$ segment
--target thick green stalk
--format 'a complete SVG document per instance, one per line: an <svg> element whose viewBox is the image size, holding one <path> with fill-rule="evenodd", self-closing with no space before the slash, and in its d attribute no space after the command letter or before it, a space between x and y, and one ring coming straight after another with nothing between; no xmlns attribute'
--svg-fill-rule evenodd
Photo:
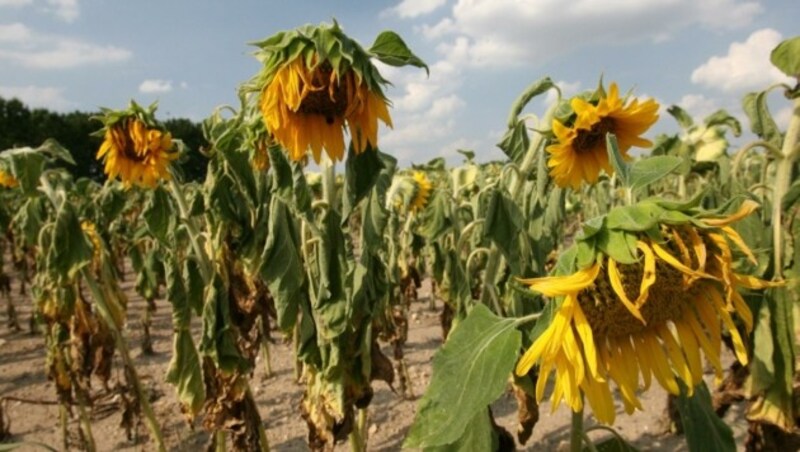
<svg viewBox="0 0 800 452"><path fill-rule="evenodd" d="M792 169L798 156L800 143L800 97L794 99L793 108L793 114L786 132L777 169L773 194L772 215L774 258L775 276L781 279L783 267L782 253L783 249L782 238L782 201L790 186Z"/></svg>
<svg viewBox="0 0 800 452"><path fill-rule="evenodd" d="M582 452L583 434L583 410L582 408L578 411L573 411L572 416L570 436L570 452Z"/></svg>

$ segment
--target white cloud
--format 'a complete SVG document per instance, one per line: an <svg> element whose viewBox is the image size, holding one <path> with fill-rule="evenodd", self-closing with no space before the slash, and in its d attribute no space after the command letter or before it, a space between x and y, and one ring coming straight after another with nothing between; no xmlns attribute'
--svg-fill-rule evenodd
<svg viewBox="0 0 800 452"><path fill-rule="evenodd" d="M181 81L179 85L181 89L188 89L189 87L188 83L185 81Z"/></svg>
<svg viewBox="0 0 800 452"><path fill-rule="evenodd" d="M64 69L96 64L101 64L125 61L131 58L132 54L129 50L111 45L100 45L68 37L38 33L22 24L11 24L0 29L0 62L5 61L15 63L24 67L36 69Z"/></svg>
<svg viewBox="0 0 800 452"><path fill-rule="evenodd" d="M721 56L713 56L705 63L694 70L691 76L691 82L728 92L734 92L757 89L763 89L772 83L785 82L791 83L790 79L783 74L771 64L769 57L771 50L781 42L782 37L780 33L772 29L767 28L752 33L744 43L735 42L730 45L727 55Z"/></svg>
<svg viewBox="0 0 800 452"><path fill-rule="evenodd" d="M35 108L45 108L53 110L64 110L75 107L74 103L67 100L63 95L63 91L61 88L49 87L42 87L30 85L26 86L0 86L0 96L7 98L16 98L28 105Z"/></svg>
<svg viewBox="0 0 800 452"><path fill-rule="evenodd" d="M79 8L77 0L46 0L47 6L43 8L45 12L51 13L55 15L66 22L73 22L79 15Z"/></svg>
<svg viewBox="0 0 800 452"><path fill-rule="evenodd" d="M0 43L5 42L20 42L28 40L31 35L30 29L22 23L13 23L6 25L0 24Z"/></svg>
<svg viewBox="0 0 800 452"><path fill-rule="evenodd" d="M395 6L384 11L384 14L393 14L403 18L413 18L431 13L445 4L446 4L447 0L403 0Z"/></svg>
<svg viewBox="0 0 800 452"><path fill-rule="evenodd" d="M668 39L689 26L700 26L715 29L740 27L748 24L763 9L757 2L745 0L653 0L645 2L634 0L579 0L565 3L560 0L458 0L452 9L452 14L433 25L421 26L420 31L428 38L437 39L449 34L455 35L450 42L440 47L442 53L451 52L451 60L478 66L507 66L569 52L580 47L635 43L647 40L658 42Z"/></svg>
<svg viewBox="0 0 800 452"><path fill-rule="evenodd" d="M685 110L697 121L699 121L720 108L716 100L708 98L701 94L688 94L683 96L677 104L679 106Z"/></svg>
<svg viewBox="0 0 800 452"><path fill-rule="evenodd" d="M139 86L139 92L147 94L156 93L166 93L172 91L173 87L172 82L167 80L153 79L149 79L143 81Z"/></svg>
<svg viewBox="0 0 800 452"><path fill-rule="evenodd" d="M0 7L20 7L29 5L34 1L32 0L0 0Z"/></svg>

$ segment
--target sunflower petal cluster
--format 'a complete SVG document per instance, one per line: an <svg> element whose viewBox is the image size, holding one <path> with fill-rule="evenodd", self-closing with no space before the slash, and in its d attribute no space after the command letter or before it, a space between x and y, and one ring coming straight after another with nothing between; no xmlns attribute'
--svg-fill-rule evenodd
<svg viewBox="0 0 800 452"><path fill-rule="evenodd" d="M747 348L732 315L737 315L747 332L753 329L753 315L739 292L740 288L757 289L781 285L736 272L734 268L734 253L740 253L755 263L755 257L742 238L729 224L751 213L758 205L747 200L736 214L721 218L693 215L654 204L647 207L655 219L644 232L609 229L614 210L604 220L604 226L591 237L580 238L574 252L565 254L570 274L520 280L533 290L555 299L556 307L550 324L523 355L516 367L516 374L525 376L534 365L540 365L535 397L541 402L550 374L556 375L551 399L554 411L563 400L574 411L580 411L586 398L599 422L613 424L615 416L611 382L619 389L626 414L643 408L636 391L649 388L653 380L672 394L680 394L679 379L687 385L690 394L704 376L700 350L719 377L723 373L720 357L723 333L729 335L738 360L745 365L748 361ZM618 251L602 245L611 234L616 234L636 249L633 261L620 256Z"/></svg>
<svg viewBox="0 0 800 452"><path fill-rule="evenodd" d="M413 179L415 183L415 192L410 204L410 210L414 212L418 212L425 208L428 202L433 186L429 179L427 177L424 172L416 171L413 175Z"/></svg>
<svg viewBox="0 0 800 452"><path fill-rule="evenodd" d="M19 181L11 174L7 172L0 168L0 187L13 188L17 187L19 185Z"/></svg>
<svg viewBox="0 0 800 452"><path fill-rule="evenodd" d="M259 92L259 107L268 130L294 161L303 161L309 149L316 163L320 163L324 151L333 162L344 159L346 146L344 132L348 130L355 154L378 147L378 120L392 128L392 121L388 109L389 103L380 87L387 83L372 63L369 56L359 44L348 37L334 24L307 27L280 33L256 45L260 48L256 56L264 62L263 70L254 78L251 87Z"/></svg>
<svg viewBox="0 0 800 452"><path fill-rule="evenodd" d="M158 126L153 118L155 104L146 110L133 103L130 108L122 112L107 111L102 120L105 126L99 131L104 139L95 158L104 160L104 172L111 179L119 178L126 188L133 186L153 188L162 180L169 180L171 176L169 166L179 155L174 150L174 145L171 134Z"/></svg>
<svg viewBox="0 0 800 452"><path fill-rule="evenodd" d="M564 120L553 119L552 129L557 141L547 147L549 173L558 186L578 189L583 181L592 185L597 182L601 169L610 175L614 172L610 164L606 147L606 135L611 132L616 136L622 156L628 158L628 150L632 147L650 147L652 142L641 137L658 119L659 104L652 98L640 103L637 98L630 101L620 98L617 83L612 83L607 94L601 89L588 100L578 97L571 98L570 105L575 114Z"/></svg>

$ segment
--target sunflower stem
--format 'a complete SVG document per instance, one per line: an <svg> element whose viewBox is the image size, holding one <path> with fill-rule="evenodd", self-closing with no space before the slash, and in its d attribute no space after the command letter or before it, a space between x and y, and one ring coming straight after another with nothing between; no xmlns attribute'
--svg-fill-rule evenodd
<svg viewBox="0 0 800 452"><path fill-rule="evenodd" d="M199 232L198 228L193 219L190 215L186 200L182 190L176 183L173 177L169 182L169 187L178 206L181 218L186 227L191 244L194 251L200 264L199 266L203 279L207 285L211 283L212 272L212 268L207 255L201 246L198 240Z"/></svg>
<svg viewBox="0 0 800 452"><path fill-rule="evenodd" d="M572 412L572 416L570 436L570 452L582 452L583 434L583 410L582 406L580 410Z"/></svg>
<svg viewBox="0 0 800 452"><path fill-rule="evenodd" d="M503 262L503 258L496 244L493 242L490 249L479 300L483 305L488 305L490 299L495 302L495 306L498 315L505 315L499 303L497 295L494 291L497 274ZM527 150L519 167L519 175L527 175L533 170L537 162L536 157L540 147L544 144L545 136L540 133L536 133ZM521 177L516 177L509 184L509 191L515 203L519 204L519 199L523 192L525 178ZM542 119L543 124L551 124L559 102L554 102L547 110ZM520 113L516 106L511 111ZM511 117L509 122L511 125Z"/></svg>
<svg viewBox="0 0 800 452"><path fill-rule="evenodd" d="M794 99L792 116L786 133L781 151L782 156L778 163L775 183L773 192L772 215L775 277L781 278L783 269L782 252L783 248L782 241L782 201L790 186L793 167L798 154L797 147L800 140L800 97Z"/></svg>
<svg viewBox="0 0 800 452"><path fill-rule="evenodd" d="M149 396L145 391L138 376L125 339L121 331L117 326L106 299L89 270L85 267L80 271L89 288L98 311L111 332L123 362L124 367L128 370L134 389L139 400L144 418L159 451L166 451L160 425L157 420L149 400Z"/></svg>

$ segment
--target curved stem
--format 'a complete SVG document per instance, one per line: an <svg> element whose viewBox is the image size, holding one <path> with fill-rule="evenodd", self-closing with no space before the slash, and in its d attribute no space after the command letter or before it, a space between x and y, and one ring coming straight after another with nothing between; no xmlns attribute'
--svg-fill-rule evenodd
<svg viewBox="0 0 800 452"><path fill-rule="evenodd" d="M191 245L197 257L201 274L206 284L210 284L213 270L208 256L200 245L198 238L200 234L194 219L190 217L189 211L184 194L173 178L169 183L170 190L178 206L183 224L186 226Z"/></svg>
<svg viewBox="0 0 800 452"><path fill-rule="evenodd" d="M782 253L783 249L782 238L782 204L783 198L790 186L793 167L797 154L796 150L800 141L800 98L795 98L793 106L793 114L784 138L782 149L782 157L778 164L773 192L772 215L774 258L775 276L781 279L783 268Z"/></svg>

